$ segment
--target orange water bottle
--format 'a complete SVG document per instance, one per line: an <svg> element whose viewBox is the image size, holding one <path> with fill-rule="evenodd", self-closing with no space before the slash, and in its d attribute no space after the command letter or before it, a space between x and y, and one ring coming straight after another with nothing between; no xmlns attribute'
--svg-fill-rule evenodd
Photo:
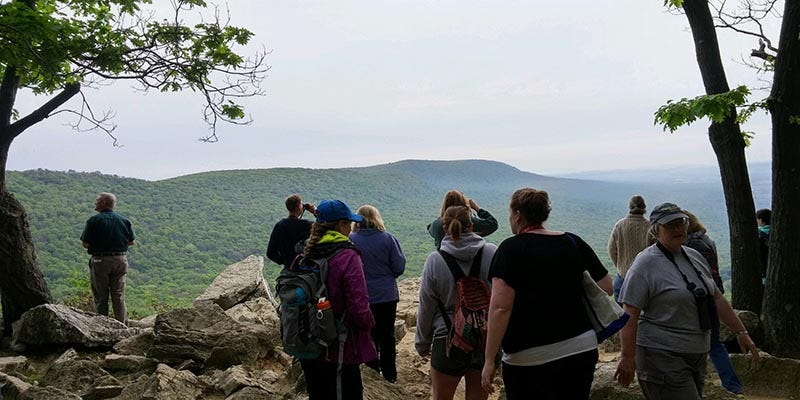
<svg viewBox="0 0 800 400"><path fill-rule="evenodd" d="M335 320L332 308L330 303L324 296L318 300L316 307L317 309L316 316L316 320L312 323L315 336L320 339L329 344L333 342L337 337L337 332Z"/></svg>

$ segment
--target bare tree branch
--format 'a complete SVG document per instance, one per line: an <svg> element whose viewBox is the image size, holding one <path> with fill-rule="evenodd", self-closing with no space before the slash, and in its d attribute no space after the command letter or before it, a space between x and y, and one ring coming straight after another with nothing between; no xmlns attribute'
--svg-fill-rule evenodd
<svg viewBox="0 0 800 400"><path fill-rule="evenodd" d="M13 139L26 129L48 117L51 113L66 102L80 91L80 83L68 83L61 92L36 110L24 117L18 120L9 126L10 133Z"/></svg>

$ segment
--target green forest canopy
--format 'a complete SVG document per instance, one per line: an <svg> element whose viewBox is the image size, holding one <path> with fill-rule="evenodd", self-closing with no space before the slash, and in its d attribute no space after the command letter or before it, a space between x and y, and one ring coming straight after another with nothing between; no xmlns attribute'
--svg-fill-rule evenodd
<svg viewBox="0 0 800 400"><path fill-rule="evenodd" d="M729 280L728 235L721 189L701 184L651 186L552 178L524 172L502 163L476 161L407 161L365 168L325 169L286 168L208 172L154 182L95 173L60 172L41 170L8 173L8 188L26 206L39 262L56 299L88 294L87 256L79 241L85 220L93 214L93 199L98 192L109 191L118 196L117 210L132 221L138 239L131 251L127 291L129 307L135 317L152 313L155 305L185 306L201 293L223 268L252 254L263 255L273 224L287 215L282 201L288 194L299 193L308 201L316 203L325 198L340 198L354 209L363 204L372 204L382 212L389 231L397 236L407 258L406 277L419 275L426 256L435 248L425 228L438 214L441 198L446 190L458 188L495 215L501 228L486 239L497 244L510 235L507 220L508 200L513 190L527 186L549 190L553 208L548 227L577 233L591 245L609 270L613 269L606 250L607 239L614 222L626 214L628 197L635 194L643 194L650 206L665 201L673 201L695 212L705 223L720 249L720 262L724 277ZM264 271L269 283L273 282L280 268L268 260Z"/></svg>

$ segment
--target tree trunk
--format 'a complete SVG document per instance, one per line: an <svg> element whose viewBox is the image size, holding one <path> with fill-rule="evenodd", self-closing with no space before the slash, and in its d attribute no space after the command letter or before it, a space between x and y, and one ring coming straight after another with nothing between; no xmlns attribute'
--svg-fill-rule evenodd
<svg viewBox="0 0 800 400"><path fill-rule="evenodd" d="M11 335L11 324L18 319L26 311L38 305L53 302L46 282L43 275L38 267L26 214L21 204L2 186L0 190L0 278L0 298L2 302L2 308L4 335ZM0 143L0 157L4 162L7 157L10 141L6 143ZM5 162L0 166L0 175L5 176L6 166Z"/></svg>
<svg viewBox="0 0 800 400"><path fill-rule="evenodd" d="M730 243L732 267L732 295L734 308L761 313L763 290L757 248L757 231L755 217L755 209L744 150L745 144L739 125L736 121L736 110L732 106L729 116L721 123L714 122L709 128L709 138L718 161L727 210L730 235ZM722 62L715 28L707 0L685 0L683 7L690 25L695 45L697 60L707 94L716 94L728 92L729 87Z"/></svg>
<svg viewBox="0 0 800 400"><path fill-rule="evenodd" d="M765 329L765 347L773 355L800 359L800 280L800 213L797 208L800 203L800 86L800 17L800 3L786 0L784 10L778 54L769 106L772 118L773 140L772 152L773 196L772 223L763 320Z"/></svg>

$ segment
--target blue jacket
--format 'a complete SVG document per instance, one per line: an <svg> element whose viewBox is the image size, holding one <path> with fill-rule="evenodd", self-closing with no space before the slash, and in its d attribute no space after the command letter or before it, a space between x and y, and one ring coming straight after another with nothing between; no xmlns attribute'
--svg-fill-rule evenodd
<svg viewBox="0 0 800 400"><path fill-rule="evenodd" d="M374 229L362 229L352 232L349 238L360 252L369 295L370 304L375 304L395 301L399 301L399 296L396 279L404 273L406 260L397 240L391 233Z"/></svg>

